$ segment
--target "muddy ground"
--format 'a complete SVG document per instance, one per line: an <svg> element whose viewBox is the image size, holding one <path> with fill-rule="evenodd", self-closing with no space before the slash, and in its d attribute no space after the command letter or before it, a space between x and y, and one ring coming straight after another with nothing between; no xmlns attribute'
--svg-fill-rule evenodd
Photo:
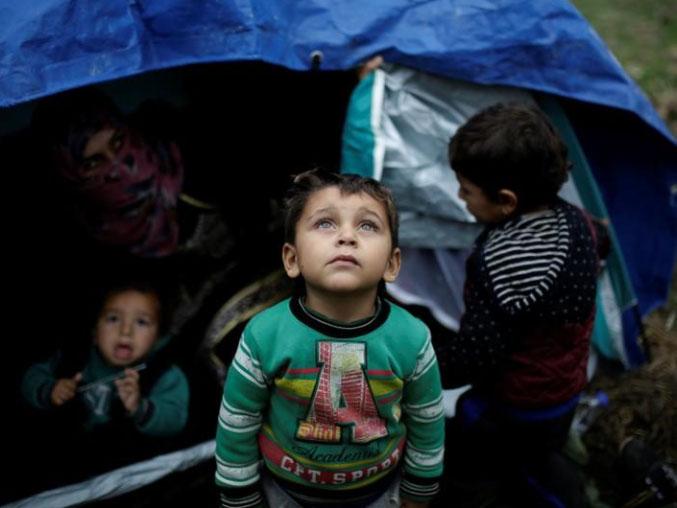
<svg viewBox="0 0 677 508"><path fill-rule="evenodd" d="M649 353L649 361L638 369L628 372L621 371L615 366L601 366L590 386L590 392L601 389L609 395L610 403L583 437L590 458L585 469L587 475L589 493L595 507L612 506L677 506L654 499L643 504L629 504L633 498L639 503L641 494L648 486L643 484L639 474L629 475L625 472L629 466L620 459L620 447L629 439L634 437L639 439L655 452L656 458L677 472L677 277L675 277L671 295L666 305L649 316L645 322L645 345Z"/></svg>

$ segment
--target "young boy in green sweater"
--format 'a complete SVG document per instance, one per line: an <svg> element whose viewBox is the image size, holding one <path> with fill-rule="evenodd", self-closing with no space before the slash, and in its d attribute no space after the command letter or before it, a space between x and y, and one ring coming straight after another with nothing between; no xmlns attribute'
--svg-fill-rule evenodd
<svg viewBox="0 0 677 508"><path fill-rule="evenodd" d="M407 312L382 298L384 282L394 281L400 269L397 213L390 193L379 182L352 175L337 175L314 170L297 176L288 195L282 258L287 275L300 282L297 295L255 316L245 329L226 380L217 429L216 476L222 507L253 507L263 504L263 491L269 506L424 507L438 493L444 453L444 422L439 371L427 327Z"/></svg>

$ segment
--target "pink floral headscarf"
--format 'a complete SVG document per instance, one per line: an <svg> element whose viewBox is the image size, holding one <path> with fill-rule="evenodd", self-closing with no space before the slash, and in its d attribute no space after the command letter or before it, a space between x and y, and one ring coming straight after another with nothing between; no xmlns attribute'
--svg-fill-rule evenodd
<svg viewBox="0 0 677 508"><path fill-rule="evenodd" d="M120 137L120 144L115 153L114 160L101 163L93 171L85 171L82 160L82 152L91 134L72 138L66 146L61 146L59 152L59 173L70 184L75 196L77 213L91 235L102 244L122 248L133 254L144 257L162 257L173 253L177 247L179 236L179 228L176 216L176 205L183 181L183 167L180 151L175 143L149 145L136 132L112 120L103 124L102 129L113 128Z"/></svg>

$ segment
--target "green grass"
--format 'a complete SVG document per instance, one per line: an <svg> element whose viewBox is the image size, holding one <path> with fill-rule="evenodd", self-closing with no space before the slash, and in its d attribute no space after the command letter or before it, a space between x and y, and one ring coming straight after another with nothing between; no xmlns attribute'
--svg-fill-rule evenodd
<svg viewBox="0 0 677 508"><path fill-rule="evenodd" d="M572 0L573 4L590 22L629 74L633 77L648 96L673 133L677 134L677 3L673 0Z"/></svg>

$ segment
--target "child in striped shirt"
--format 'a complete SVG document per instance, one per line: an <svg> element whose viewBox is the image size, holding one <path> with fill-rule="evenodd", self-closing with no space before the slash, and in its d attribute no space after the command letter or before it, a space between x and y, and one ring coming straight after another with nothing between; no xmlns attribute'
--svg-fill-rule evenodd
<svg viewBox="0 0 677 508"><path fill-rule="evenodd" d="M458 401L452 442L458 442L451 474L457 484L456 501L465 497L469 506L479 506L478 497L488 493L503 480L512 487L527 479L523 474L516 482L513 473L526 471L536 490L558 498L567 506L574 506L568 490L548 483L552 453L564 444L579 395L587 383L586 371L590 339L595 314L594 307L599 260L599 231L584 212L559 198L558 192L568 176L567 148L546 116L537 107L524 104L497 104L478 113L459 128L449 143L449 159L460 185L459 195L475 218L486 225L468 261L464 298L466 307L457 336L451 339L445 354L449 385L473 385ZM524 507L532 500L519 499Z"/></svg>
<svg viewBox="0 0 677 508"><path fill-rule="evenodd" d="M256 315L245 330L228 373L218 421L216 459L216 479L222 507L254 507L264 503L276 507L425 507L438 492L444 452L444 422L439 372L428 329L422 322L383 298L383 284L396 278L400 265L400 251L397 245L397 216L391 194L376 181L352 175L338 175L315 170L297 176L289 193L282 256L286 274L300 282L296 296Z"/></svg>

